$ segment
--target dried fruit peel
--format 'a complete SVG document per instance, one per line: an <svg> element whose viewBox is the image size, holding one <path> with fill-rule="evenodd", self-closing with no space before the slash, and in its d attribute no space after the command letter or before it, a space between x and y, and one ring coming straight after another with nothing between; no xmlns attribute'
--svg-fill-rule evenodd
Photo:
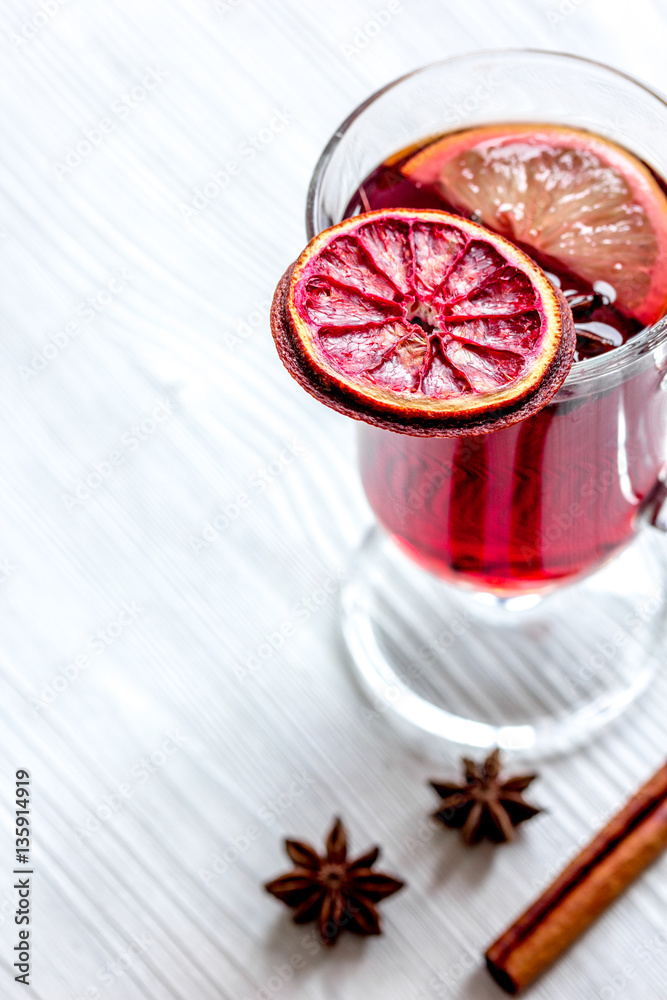
<svg viewBox="0 0 667 1000"><path fill-rule="evenodd" d="M347 220L316 236L282 278L274 297L270 322L278 350L287 369L312 395L344 414L393 430L416 435L450 436L491 431L522 419L544 406L562 383L572 363L576 335L569 307L541 269L510 242L477 224L440 211L399 209L367 213Z"/></svg>

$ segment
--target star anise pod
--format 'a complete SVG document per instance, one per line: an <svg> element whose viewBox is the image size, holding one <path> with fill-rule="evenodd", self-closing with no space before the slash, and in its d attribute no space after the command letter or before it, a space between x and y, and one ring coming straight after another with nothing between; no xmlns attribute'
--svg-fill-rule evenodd
<svg viewBox="0 0 667 1000"><path fill-rule="evenodd" d="M500 751L496 748L481 766L467 758L463 758L465 773L465 784L446 783L431 781L431 785L443 800L439 809L432 815L448 827L459 829L465 844L475 844L485 837L497 843L514 840L514 827L537 814L542 810L525 802L522 794L537 775L531 774L500 781Z"/></svg>
<svg viewBox="0 0 667 1000"><path fill-rule="evenodd" d="M381 933L379 918L375 904L402 888L404 883L396 878L370 870L380 854L379 848L375 847L355 860L348 860L346 832L340 819L336 819L326 841L326 855L322 857L308 844L292 840L285 840L286 851L295 865L291 871L267 883L264 888L294 910L293 919L297 924L317 920L319 932L325 945L334 945L343 928L361 935L376 935Z"/></svg>

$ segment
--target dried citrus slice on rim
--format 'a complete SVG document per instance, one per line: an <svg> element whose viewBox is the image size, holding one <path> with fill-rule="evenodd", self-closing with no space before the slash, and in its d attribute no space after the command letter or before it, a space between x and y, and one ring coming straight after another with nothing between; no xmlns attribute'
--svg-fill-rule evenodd
<svg viewBox="0 0 667 1000"><path fill-rule="evenodd" d="M667 197L653 175L637 157L613 142L583 130L548 124L501 124L470 129L435 140L403 164L400 171L414 182L434 186L447 203L530 251L530 247L595 285L598 280L614 286L617 305L648 326L667 312Z"/></svg>
<svg viewBox="0 0 667 1000"><path fill-rule="evenodd" d="M399 432L446 436L490 431L521 419L545 405L563 381L572 362L576 336L570 309L542 270L515 245L475 223L440 211L396 209L372 212L350 218L316 236L283 277L274 296L270 322L278 350L287 369L313 395L343 413Z"/></svg>

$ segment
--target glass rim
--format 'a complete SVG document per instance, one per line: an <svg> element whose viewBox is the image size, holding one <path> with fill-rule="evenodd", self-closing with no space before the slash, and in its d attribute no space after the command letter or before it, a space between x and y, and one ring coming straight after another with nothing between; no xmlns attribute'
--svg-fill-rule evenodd
<svg viewBox="0 0 667 1000"><path fill-rule="evenodd" d="M325 173L336 149L347 131L362 114L383 95L409 79L438 67L446 67L453 63L485 57L514 57L530 55L551 57L592 66L625 80L662 104L667 112L667 99L656 90L629 74L596 60L570 53L528 47L478 50L452 56L429 63L403 74L372 93L345 118L327 142L315 166L309 185L306 203L306 230L309 241L319 232L313 224ZM667 315L637 334L624 344L602 355L578 362L571 369L557 394L600 376L616 374L653 350L667 335Z"/></svg>

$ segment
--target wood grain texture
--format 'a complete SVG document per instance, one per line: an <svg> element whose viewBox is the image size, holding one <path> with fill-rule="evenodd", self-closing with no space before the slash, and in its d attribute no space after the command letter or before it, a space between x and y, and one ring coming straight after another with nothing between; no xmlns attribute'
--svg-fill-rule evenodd
<svg viewBox="0 0 667 1000"><path fill-rule="evenodd" d="M485 47L528 46L572 51L607 61L667 90L664 56L667 9L657 0L620 4L586 0L559 9L558 2L403 0L376 37L365 28L382 3L283 0L31 2L7 1L0 18L3 156L0 168L0 263L2 267L0 556L7 568L0 582L0 858L0 994L13 1000L26 992L13 982L13 774L21 766L33 773L35 860L33 987L34 999L284 1000L492 998L499 994L482 967L482 951L664 758L667 683L661 678L640 706L590 749L545 765L534 794L547 809L511 847L470 851L425 821L434 804L424 779L449 771L454 755L433 744L415 745L394 734L380 713L369 716L348 670L337 621L335 586L371 519L355 471L353 425L310 399L284 372L271 344L267 314L275 282L304 243L303 208L308 180L322 146L345 115L371 91L413 67L452 54ZM286 866L280 841L288 834L319 842L336 812L344 816L355 850L382 842L382 868L405 878L410 886L382 907L385 935L375 941L342 940L335 955L325 954L258 886ZM665 861L638 883L533 990L537 1000L662 999L667 966Z"/></svg>

